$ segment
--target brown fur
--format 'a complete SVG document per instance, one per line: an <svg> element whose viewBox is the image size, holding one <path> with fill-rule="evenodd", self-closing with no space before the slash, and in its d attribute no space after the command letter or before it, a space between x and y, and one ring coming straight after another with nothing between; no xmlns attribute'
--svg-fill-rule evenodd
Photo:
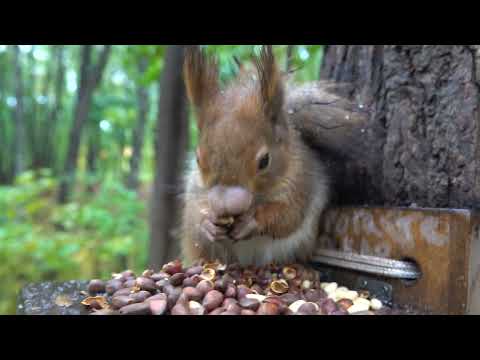
<svg viewBox="0 0 480 360"><path fill-rule="evenodd" d="M216 184L242 186L254 195L255 218L258 224L258 230L253 236L259 244L288 240L294 233L295 239L283 250L291 253L281 257L304 258L312 251L312 239L316 220L309 219L309 225L306 225L307 211L314 205L321 208L311 213L315 216L323 209L329 196L323 167L301 140L299 134L288 125L287 114L284 108L284 85L270 46L265 46L259 59L255 60L256 72L242 72L238 79L225 90L220 91L214 61L209 61L199 49L188 49L185 65L185 75L189 98L195 107L200 134L198 151L198 171L194 170L189 174L190 187L194 186L202 191L187 191L183 223L182 249L185 261L190 262L203 258L222 257L222 246L201 244L198 229L202 218L201 210L208 207L206 191ZM258 157L266 148L271 156L271 166L264 174L258 171ZM299 231L303 226L309 226L305 231L307 240L302 241ZM320 181L322 188L315 184L315 180ZM267 245L259 251L269 251ZM264 257L255 263L265 261L268 257ZM314 191L322 191L317 196Z"/></svg>

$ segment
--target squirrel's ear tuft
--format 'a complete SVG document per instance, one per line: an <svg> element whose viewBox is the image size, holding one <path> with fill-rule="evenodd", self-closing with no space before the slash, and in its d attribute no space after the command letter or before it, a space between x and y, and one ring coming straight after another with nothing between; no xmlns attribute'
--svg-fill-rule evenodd
<svg viewBox="0 0 480 360"><path fill-rule="evenodd" d="M187 93L189 99L196 109L198 117L201 117L199 113L201 113L211 99L216 96L219 90L218 71L218 65L215 59L208 59L203 49L198 45L188 45L185 51L184 72L184 76ZM198 127L202 127L200 123Z"/></svg>
<svg viewBox="0 0 480 360"><path fill-rule="evenodd" d="M283 99L284 95L282 75L279 70L274 57L273 52L272 45L263 45L260 56L254 60L257 69L259 80L260 92L266 115L272 119L276 119L276 117L281 110L283 105Z"/></svg>

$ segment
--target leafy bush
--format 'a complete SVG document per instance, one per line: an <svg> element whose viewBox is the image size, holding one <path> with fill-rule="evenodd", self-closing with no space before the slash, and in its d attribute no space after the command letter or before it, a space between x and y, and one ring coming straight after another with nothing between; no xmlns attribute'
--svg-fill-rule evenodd
<svg viewBox="0 0 480 360"><path fill-rule="evenodd" d="M74 279L104 278L109 277L111 273L127 267L139 271L145 268L147 259L147 245L148 231L145 205L134 192L128 190L120 183L107 179L94 193L78 190L74 201L63 206L59 206L55 203L56 183L48 170L36 174L28 172L19 177L13 186L0 187L0 276L2 280L0 287L0 314L15 313L16 297L21 287L30 282L45 281L64 281Z"/></svg>

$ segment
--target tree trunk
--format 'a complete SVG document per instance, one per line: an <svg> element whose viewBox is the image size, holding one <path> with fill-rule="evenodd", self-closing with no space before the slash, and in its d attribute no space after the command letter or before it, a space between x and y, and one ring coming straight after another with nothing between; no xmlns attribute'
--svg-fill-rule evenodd
<svg viewBox="0 0 480 360"><path fill-rule="evenodd" d="M56 70L54 94L54 102L51 113L47 120L48 122L45 145L46 149L46 158L47 166L55 170L56 159L55 156L56 153L53 144L53 138L54 138L59 115L62 109L62 101L65 84L65 78L64 45L59 45L55 47L54 53L56 65Z"/></svg>
<svg viewBox="0 0 480 360"><path fill-rule="evenodd" d="M127 181L127 187L133 190L137 190L139 185L138 177L139 175L139 171L142 155L144 140L144 132L147 120L147 115L149 106L148 89L145 85L137 84L137 91L138 115L137 123L134 129L132 144L133 149L132 156L130 160L130 172ZM144 75L148 67L148 62L146 58L142 58L139 63L138 71L140 76Z"/></svg>
<svg viewBox="0 0 480 360"><path fill-rule="evenodd" d="M24 105L23 107L24 93L22 70L20 56L20 49L18 45L13 45L13 58L15 74L15 91L16 97L15 118L14 151L15 160L14 173L15 177L25 170L27 166L26 129L24 115Z"/></svg>
<svg viewBox="0 0 480 360"><path fill-rule="evenodd" d="M167 48L165 59L165 65L161 75L160 88L161 92L159 104L159 111L155 134L155 176L151 206L150 233L150 253L149 263L150 267L158 269L165 262L178 256L178 240L173 235L174 223L178 217L178 200L175 194L164 189L180 185L180 177L186 154L188 134L188 121L187 102L182 73L184 46L172 45Z"/></svg>
<svg viewBox="0 0 480 360"><path fill-rule="evenodd" d="M77 101L75 108L74 118L74 122L69 135L69 145L66 159L65 160L63 177L61 181L58 196L59 203L67 203L70 193L75 181L75 176L78 156L81 140L82 130L90 109L93 92L99 84L110 54L111 49L111 45L105 45L101 53L97 64L93 68L91 65L91 59L92 45L84 45L82 48L82 56L80 76L80 85L78 90Z"/></svg>
<svg viewBox="0 0 480 360"><path fill-rule="evenodd" d="M336 181L340 204L362 204L396 206L406 206L471 208L476 206L480 200L480 169L479 82L479 46L453 45L405 45L345 46L327 46L321 74L322 79L351 83L349 95L353 98L374 99L369 105L371 113L356 141L355 146L348 147L348 159L339 165L341 172Z"/></svg>

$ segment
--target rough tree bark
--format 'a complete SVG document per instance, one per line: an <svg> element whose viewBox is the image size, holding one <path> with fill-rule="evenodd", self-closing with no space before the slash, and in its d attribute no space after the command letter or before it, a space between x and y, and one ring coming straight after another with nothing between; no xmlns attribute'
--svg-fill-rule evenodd
<svg viewBox="0 0 480 360"><path fill-rule="evenodd" d="M372 112L353 145L346 145L346 162L337 164L341 169L336 180L340 204L368 204L372 205L437 207L476 208L480 198L480 179L479 72L479 46L453 45L399 45L345 46L327 46L321 74L322 79L351 84L351 90L347 94L353 99L370 99L369 107Z"/></svg>
<svg viewBox="0 0 480 360"><path fill-rule="evenodd" d="M130 171L127 180L127 187L133 190L137 190L139 185L138 178L143 149L144 139L144 133L147 120L147 115L149 106L148 89L144 84L137 84L137 96L138 116L136 125L133 132L132 148L133 148L132 156L130 159ZM138 68L138 72L140 76L144 75L148 67L148 58L143 58L139 60Z"/></svg>
<svg viewBox="0 0 480 360"><path fill-rule="evenodd" d="M165 63L160 82L160 98L158 119L155 132L155 177L151 205L149 267L157 269L168 260L178 256L178 243L172 233L177 218L178 208L177 194L167 190L181 182L180 176L186 153L188 134L188 121L187 102L182 73L184 47L179 45L172 45L167 48L165 59Z"/></svg>
<svg viewBox="0 0 480 360"><path fill-rule="evenodd" d="M69 145L67 155L64 166L63 177L61 181L58 196L58 203L67 203L71 189L74 185L77 161L81 140L82 130L90 109L93 93L99 84L109 57L111 50L111 45L105 45L100 54L99 59L96 65L92 66L91 61L92 45L84 45L82 48L80 78L80 85L78 89L77 102L75 107L74 122L69 134Z"/></svg>
<svg viewBox="0 0 480 360"><path fill-rule="evenodd" d="M15 159L14 172L14 177L26 169L27 156L26 129L24 115L24 92L22 70L20 56L20 49L18 45L12 46L13 52L13 58L15 74L15 93L16 99L15 114L14 155Z"/></svg>

